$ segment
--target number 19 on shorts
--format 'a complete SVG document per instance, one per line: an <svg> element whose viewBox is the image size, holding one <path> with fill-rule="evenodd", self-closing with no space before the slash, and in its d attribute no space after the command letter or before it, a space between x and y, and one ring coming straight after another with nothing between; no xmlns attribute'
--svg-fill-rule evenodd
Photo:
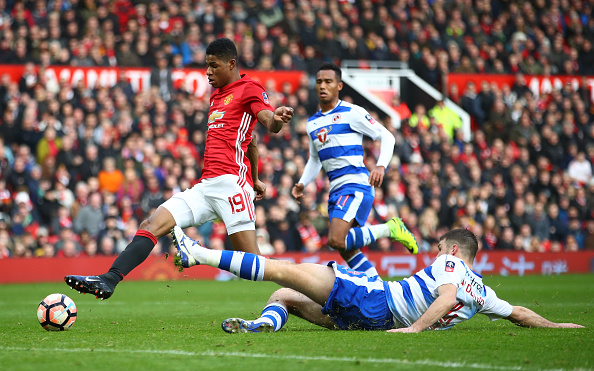
<svg viewBox="0 0 594 371"><path fill-rule="evenodd" d="M243 211L247 208L246 207L242 193L238 193L233 196L228 198L229 203L231 207L232 214L235 214Z"/></svg>

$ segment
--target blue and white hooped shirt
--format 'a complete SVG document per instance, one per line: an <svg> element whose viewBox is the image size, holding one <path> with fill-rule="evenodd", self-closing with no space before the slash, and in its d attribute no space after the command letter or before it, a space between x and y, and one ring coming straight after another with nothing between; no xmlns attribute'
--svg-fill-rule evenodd
<svg viewBox="0 0 594 371"><path fill-rule="evenodd" d="M457 297L458 303L446 315L428 329L447 329L457 324L469 319L477 313L486 314L492 321L507 317L512 313L512 306L507 302L498 298L495 292L482 282L482 276L474 272L460 259L451 255L441 255L428 267L407 278L400 281L386 281L389 290L387 294L388 304L396 321L407 327L411 325L422 315L438 296L438 288L445 284L454 284L457 288Z"/></svg>
<svg viewBox="0 0 594 371"><path fill-rule="evenodd" d="M325 113L319 111L308 119L306 129L310 137L309 146L310 161L319 161L330 179L330 192L346 184L358 184L369 187L369 173L363 161L364 157L364 152L362 144L364 135L376 140L381 137L383 131L388 132L386 128L372 118L366 110L359 106L340 100L335 108Z"/></svg>

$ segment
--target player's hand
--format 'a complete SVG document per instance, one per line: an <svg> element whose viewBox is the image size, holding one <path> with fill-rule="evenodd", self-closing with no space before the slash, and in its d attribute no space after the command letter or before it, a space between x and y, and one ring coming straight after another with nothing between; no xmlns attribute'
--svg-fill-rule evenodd
<svg viewBox="0 0 594 371"><path fill-rule="evenodd" d="M282 106L277 108L274 112L274 121L277 122L288 123L292 119L294 111L291 107Z"/></svg>
<svg viewBox="0 0 594 371"><path fill-rule="evenodd" d="M297 203L300 203L300 199L303 197L304 193L304 184L300 183L296 183L292 189L291 193L294 198L296 199Z"/></svg>
<svg viewBox="0 0 594 371"><path fill-rule="evenodd" d="M388 330L387 332L396 333L418 333L422 331L420 331L411 326L412 327L401 328Z"/></svg>
<svg viewBox="0 0 594 371"><path fill-rule="evenodd" d="M254 181L255 201L258 201L263 199L266 195L266 190L267 188L265 184L259 180Z"/></svg>
<svg viewBox="0 0 594 371"><path fill-rule="evenodd" d="M383 180L385 172L385 167L381 166L377 166L374 170L370 172L369 181L370 185L374 187L381 187Z"/></svg>

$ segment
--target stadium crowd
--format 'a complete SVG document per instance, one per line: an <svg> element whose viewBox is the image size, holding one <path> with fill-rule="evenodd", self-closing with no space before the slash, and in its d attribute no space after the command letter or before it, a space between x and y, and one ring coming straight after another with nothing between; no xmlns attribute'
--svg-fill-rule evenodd
<svg viewBox="0 0 594 371"><path fill-rule="evenodd" d="M575 0L495 1L480 0L312 1L212 1L46 0L26 1L0 0L0 64L24 64L26 70L18 83L3 75L0 82L0 256L85 256L118 254L133 236L143 218L174 193L194 185L200 177L209 98L198 99L172 86L170 68L205 68L205 46L216 37L228 37L238 44L241 69L306 71L307 75L294 95L288 90L267 88L272 104L295 107L294 121L277 135L269 135L259 126L260 177L268 186L267 198L256 204L257 239L263 254L326 249L328 181L321 175L298 205L289 193L302 171L308 155L306 119L318 109L312 77L322 61L361 60L390 60L404 62L431 85L440 87L447 72L516 74L514 85L501 88L486 81L468 84L463 95L451 86L451 98L472 115L475 128L471 142L464 142L456 118L439 103L434 107L409 107L396 95L392 103L403 119L399 130L387 118L381 120L397 138L396 155L388 170L383 187L378 190L369 223L379 223L399 214L418 239L421 251L435 251L438 236L452 227L471 228L480 240L483 250L570 251L594 248L594 179L591 174L594 157L594 110L586 84L576 91L571 84L536 97L526 85L524 74L594 75L594 16L591 2ZM136 93L123 75L114 88L49 84L42 71L49 65L153 67L150 91ZM226 229L221 222L207 223L188 234L213 248L226 248ZM399 252L402 247L383 238L370 247L374 250ZM365 144L370 168L379 148L370 141ZM156 254L170 251L170 242L163 237L155 249Z"/></svg>

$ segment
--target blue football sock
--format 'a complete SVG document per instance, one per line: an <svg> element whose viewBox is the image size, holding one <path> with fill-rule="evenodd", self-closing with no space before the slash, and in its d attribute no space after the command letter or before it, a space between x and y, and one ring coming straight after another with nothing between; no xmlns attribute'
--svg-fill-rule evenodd
<svg viewBox="0 0 594 371"><path fill-rule="evenodd" d="M264 277L265 258L254 254L237 251L229 251L225 250L221 252L220 261L217 266L220 269L228 271L236 275L241 278L254 281L262 281Z"/></svg>
<svg viewBox="0 0 594 371"><path fill-rule="evenodd" d="M366 273L369 276L375 276L379 275L376 269L373 265L362 252L360 252L354 256L347 262L348 266L354 270Z"/></svg>
<svg viewBox="0 0 594 371"><path fill-rule="evenodd" d="M280 330L288 320L288 312L286 308L281 304L277 303L273 303L266 306L263 310L260 318L253 322L259 322L261 321L273 324L275 332Z"/></svg>
<svg viewBox="0 0 594 371"><path fill-rule="evenodd" d="M346 251L352 250L359 249L372 243L378 238L389 237L390 235L389 227L384 224L380 224L378 225L369 226L361 227L355 227L350 229L348 234L345 239Z"/></svg>

